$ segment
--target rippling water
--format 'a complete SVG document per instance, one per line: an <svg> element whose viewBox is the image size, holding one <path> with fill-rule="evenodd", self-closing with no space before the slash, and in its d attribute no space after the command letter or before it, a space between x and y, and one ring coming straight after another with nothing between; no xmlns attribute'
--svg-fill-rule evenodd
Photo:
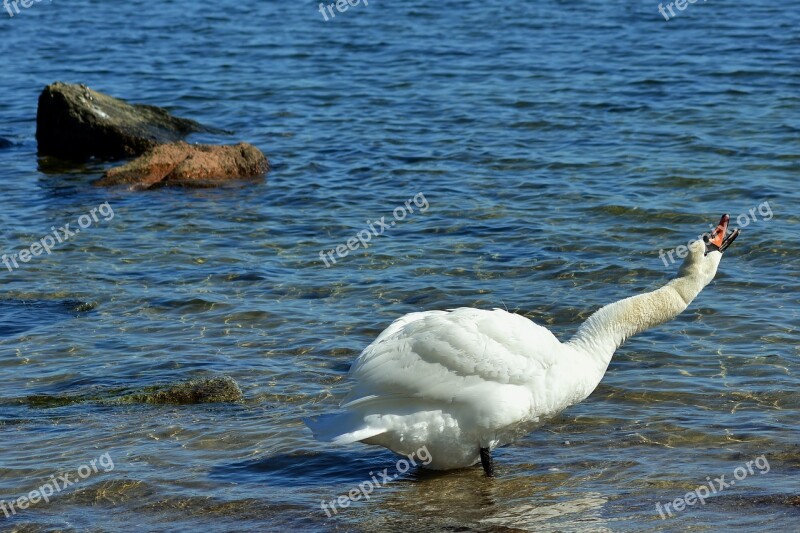
<svg viewBox="0 0 800 533"><path fill-rule="evenodd" d="M770 1L695 3L666 23L653 2L421 2L370 2L325 22L313 2L106 2L37 2L12 18L0 10L0 138L0 245L10 254L108 201L114 212L56 249L0 276L0 497L8 502L108 452L114 465L1 522L0 528L24 531L195 531L294 530L609 531L742 529L799 530L798 370L800 106L800 11ZM599 305L654 288L676 273L658 255L705 231L724 211L749 223L723 260L717 278L677 320L630 340L617 354L595 394L514 446L497 451L498 479L485 480L479 467L440 475L411 470L329 519L319 505L347 492L397 461L389 452L360 445L337 449L311 441L300 417L330 411L343 393L349 363L392 319L411 311L462 306L507 307L567 337ZM136 193L90 186L106 167L98 162L72 167L36 157L35 119L37 93L52 81L78 82L132 101L166 106L178 115L237 132L231 137L196 135L192 141L252 142L269 156L274 168L264 182L211 190L161 190ZM103 400L125 391L219 374L234 377L245 394L241 403L180 406L130 404ZM668 502L763 455L770 466L664 521L654 505ZM319 251L333 249L421 193L427 203L369 244L326 268Z"/></svg>

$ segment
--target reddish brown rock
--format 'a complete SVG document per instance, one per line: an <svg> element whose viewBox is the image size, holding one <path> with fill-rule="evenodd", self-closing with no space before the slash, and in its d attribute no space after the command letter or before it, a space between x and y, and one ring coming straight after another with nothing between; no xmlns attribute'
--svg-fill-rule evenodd
<svg viewBox="0 0 800 533"><path fill-rule="evenodd" d="M189 187L213 187L229 181L263 176L269 169L268 160L260 150L247 143L241 143L231 146L191 145L181 141L157 146L138 158L124 165L110 169L94 184L104 186L127 185L132 189L148 189L166 186Z"/></svg>

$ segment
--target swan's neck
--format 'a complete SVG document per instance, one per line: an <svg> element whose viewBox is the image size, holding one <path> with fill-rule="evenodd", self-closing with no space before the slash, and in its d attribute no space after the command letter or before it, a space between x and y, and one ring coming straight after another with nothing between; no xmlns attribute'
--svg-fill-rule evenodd
<svg viewBox="0 0 800 533"><path fill-rule="evenodd" d="M602 377L615 351L627 338L657 325L667 322L682 312L705 286L706 282L695 276L688 275L676 278L657 290L618 301L603 307L590 316L581 326L575 335L567 344L589 356L596 365Z"/></svg>

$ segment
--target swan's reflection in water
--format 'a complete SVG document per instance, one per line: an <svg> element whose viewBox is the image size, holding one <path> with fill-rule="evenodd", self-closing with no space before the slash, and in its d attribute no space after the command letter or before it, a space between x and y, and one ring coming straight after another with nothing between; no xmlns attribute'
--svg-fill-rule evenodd
<svg viewBox="0 0 800 533"><path fill-rule="evenodd" d="M407 533L411 531L561 531L612 531L602 513L608 499L597 492L566 491L559 486L566 476L559 472L526 472L517 477L486 479L480 466L444 474L419 471L407 478L375 491L371 502L350 509L347 518L360 530L381 530Z"/></svg>
<svg viewBox="0 0 800 533"><path fill-rule="evenodd" d="M607 498L597 492L590 492L576 497L564 494L562 498L571 498L555 503L540 503L532 502L519 504L500 510L491 516L481 520L482 524L501 526L527 531L545 532L554 531L578 531L609 532L613 530L606 525L606 521L602 516L601 510L607 502Z"/></svg>

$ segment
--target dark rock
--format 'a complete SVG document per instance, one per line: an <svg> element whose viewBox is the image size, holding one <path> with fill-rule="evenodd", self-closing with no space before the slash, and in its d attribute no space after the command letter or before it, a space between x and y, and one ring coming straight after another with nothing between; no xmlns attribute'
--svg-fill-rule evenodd
<svg viewBox="0 0 800 533"><path fill-rule="evenodd" d="M140 157L124 165L110 169L94 184L104 186L127 185L134 189L147 189L164 186L203 187L218 185L226 181L263 176L269 169L268 160L260 150L247 143L241 143L231 146L192 145L183 142L157 146Z"/></svg>
<svg viewBox="0 0 800 533"><path fill-rule="evenodd" d="M71 160L84 160L94 156L105 159L117 159L139 155L159 144L177 141L193 132L209 132L213 130L194 121L175 117L162 108L146 105L131 105L122 100L94 91L86 86L57 82L46 87L40 95L38 104L36 136L40 155L49 155Z"/></svg>
<svg viewBox="0 0 800 533"><path fill-rule="evenodd" d="M0 149L4 149L9 148L14 145L13 144L10 140L0 137Z"/></svg>
<svg viewBox="0 0 800 533"><path fill-rule="evenodd" d="M100 389L89 392L75 394L53 395L34 395L28 396L17 402L36 408L51 408L83 403L97 403L103 405L109 405L139 403L160 404L190 404L232 402L238 402L243 400L243 395L237 383L231 378L227 376L197 379L172 385L149 387L139 392L130 393L129 389Z"/></svg>
<svg viewBox="0 0 800 533"><path fill-rule="evenodd" d="M13 298L0 297L0 339L13 337L44 324L53 324L76 317L81 313L91 312L97 305L93 303L74 300L47 299L36 295L28 295L34 297L26 298L17 297Z"/></svg>
<svg viewBox="0 0 800 533"><path fill-rule="evenodd" d="M243 400L243 395L237 383L231 378L227 376L211 378L197 379L160 389L156 388L147 392L126 396L122 401L158 404L191 404L229 402L237 402Z"/></svg>

